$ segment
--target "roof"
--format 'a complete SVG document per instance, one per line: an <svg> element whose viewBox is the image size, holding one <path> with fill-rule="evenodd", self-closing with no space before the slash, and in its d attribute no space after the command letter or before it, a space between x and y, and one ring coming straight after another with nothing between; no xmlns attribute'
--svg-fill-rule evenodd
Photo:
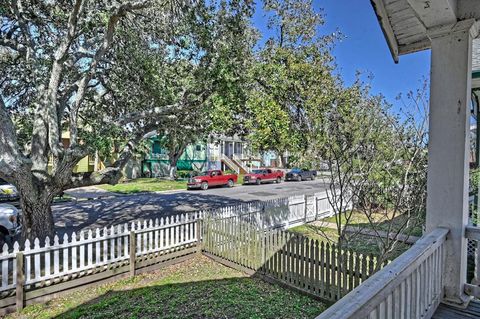
<svg viewBox="0 0 480 319"><path fill-rule="evenodd" d="M480 18L480 1L475 0L371 0L371 2L395 62L399 62L399 56L410 53L423 50L430 48L430 35L439 31L452 29L458 21Z"/></svg>

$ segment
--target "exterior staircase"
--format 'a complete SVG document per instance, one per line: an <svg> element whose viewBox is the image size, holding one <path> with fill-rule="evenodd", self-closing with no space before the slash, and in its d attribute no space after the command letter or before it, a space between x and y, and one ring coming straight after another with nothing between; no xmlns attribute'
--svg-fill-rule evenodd
<svg viewBox="0 0 480 319"><path fill-rule="evenodd" d="M248 168L246 168L243 164L239 164L237 161L233 160L225 155L223 154L221 154L220 158L221 162L225 164L228 168L234 171L238 174L243 174L248 172Z"/></svg>
<svg viewBox="0 0 480 319"><path fill-rule="evenodd" d="M247 174L251 171L250 170L244 163L238 155L233 155L232 159L231 159L240 169L240 173L243 174Z"/></svg>

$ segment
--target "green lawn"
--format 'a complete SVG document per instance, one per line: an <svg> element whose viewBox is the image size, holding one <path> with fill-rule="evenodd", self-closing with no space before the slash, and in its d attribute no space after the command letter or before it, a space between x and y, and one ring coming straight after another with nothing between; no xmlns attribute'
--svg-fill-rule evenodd
<svg viewBox="0 0 480 319"><path fill-rule="evenodd" d="M290 229L290 231L304 235L311 239L337 244L338 242L338 235L336 229L321 227L309 224L298 226ZM359 234L347 234L348 238L348 247L358 253L379 255L380 250L378 245L378 241L375 237ZM394 259L411 247L409 244L398 243L395 247L394 251L391 252L390 259Z"/></svg>
<svg viewBox="0 0 480 319"><path fill-rule="evenodd" d="M407 216L403 215L397 215L392 221L390 215L390 220L388 220L381 214L373 214L373 218L377 223L377 230L387 231L390 224L392 225L392 231L399 229L400 225L403 225ZM371 228L371 226L366 215L360 212L353 212L350 220L350 224L358 226L362 228ZM415 225L410 231L410 235L421 237L422 235L422 229L421 225ZM332 216L322 220L326 222L336 223L336 216ZM343 214L341 222L343 226L345 223L345 216Z"/></svg>
<svg viewBox="0 0 480 319"><path fill-rule="evenodd" d="M240 272L223 266L202 256L174 266L167 267L156 272L136 276L134 279L123 280L63 296L44 304L29 306L20 313L11 315L7 318L110 318L277 318L313 318L320 314L327 306L323 303L305 296L255 278L251 278Z"/></svg>
<svg viewBox="0 0 480 319"><path fill-rule="evenodd" d="M126 194L131 194L135 193L144 192L165 191L170 190L186 189L186 180L179 180L175 181L158 179L154 178L140 178L128 182L120 183L116 185L109 185L105 184L97 186L105 190L112 192Z"/></svg>
<svg viewBox="0 0 480 319"><path fill-rule="evenodd" d="M131 194L143 192L168 191L169 190L182 190L186 189L187 180L179 180L175 181L159 179L155 178L140 178L134 180L122 183L115 185L111 185L105 184L96 186L110 192L125 194ZM243 175L239 175L237 185L241 185L243 182Z"/></svg>

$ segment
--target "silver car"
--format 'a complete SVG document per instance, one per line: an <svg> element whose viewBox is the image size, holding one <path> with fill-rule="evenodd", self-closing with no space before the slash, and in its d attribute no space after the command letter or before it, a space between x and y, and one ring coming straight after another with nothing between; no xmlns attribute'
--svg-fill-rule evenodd
<svg viewBox="0 0 480 319"><path fill-rule="evenodd" d="M4 237L3 238L5 242L10 242L13 237L17 235L21 232L22 228L20 221L20 215L18 210L16 207L9 204L0 204L0 237Z"/></svg>
<svg viewBox="0 0 480 319"><path fill-rule="evenodd" d="M0 202L10 201L14 201L19 199L19 195L18 191L15 186L12 185L1 179L0 180Z"/></svg>

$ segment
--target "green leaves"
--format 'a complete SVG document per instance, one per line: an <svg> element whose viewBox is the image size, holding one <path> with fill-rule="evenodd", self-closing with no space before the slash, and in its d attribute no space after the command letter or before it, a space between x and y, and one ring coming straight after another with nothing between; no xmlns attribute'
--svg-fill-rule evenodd
<svg viewBox="0 0 480 319"><path fill-rule="evenodd" d="M302 0L300 1L267 1L264 8L272 13L268 25L274 34L257 53L249 73L252 83L247 104L251 117L249 121L250 138L256 150L274 150L281 155L287 150L291 155L291 159L297 158L296 165L311 166L311 156L304 156L312 144L321 143L321 136L312 137L309 132L321 123L326 111L331 107L341 84L337 77L333 75L333 58L330 51L330 46L334 38L319 36L318 30L324 22L320 13L314 10L311 1Z"/></svg>

